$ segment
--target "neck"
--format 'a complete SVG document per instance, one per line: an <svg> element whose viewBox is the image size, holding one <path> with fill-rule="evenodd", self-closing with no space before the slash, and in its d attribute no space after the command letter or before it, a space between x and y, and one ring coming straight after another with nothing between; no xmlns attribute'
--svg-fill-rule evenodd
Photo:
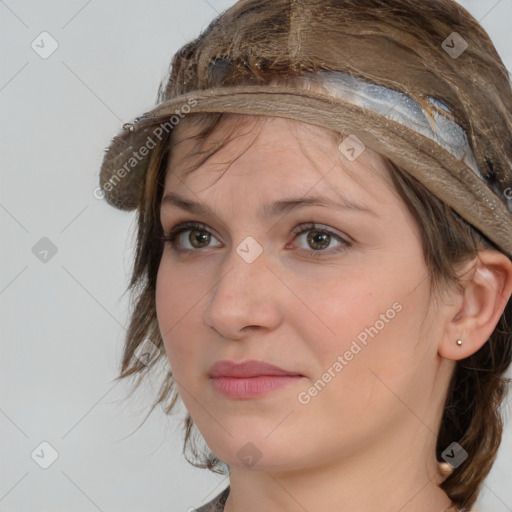
<svg viewBox="0 0 512 512"><path fill-rule="evenodd" d="M225 512L300 512L318 510L325 512L355 511L362 512L394 512L407 509L417 512L443 512L457 510L448 496L439 486L444 478L439 471L437 460L427 455L435 453L435 437L424 424L416 419L403 423L401 429L394 426L380 436L378 441L344 456L334 453L328 454L332 458L320 465L288 470L276 470L267 466L261 470L230 466L230 492L224 508ZM415 429L410 425L415 422Z"/></svg>

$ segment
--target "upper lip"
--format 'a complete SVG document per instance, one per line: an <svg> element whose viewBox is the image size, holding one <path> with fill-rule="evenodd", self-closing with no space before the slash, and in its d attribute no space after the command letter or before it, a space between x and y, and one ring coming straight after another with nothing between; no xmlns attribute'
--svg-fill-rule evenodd
<svg viewBox="0 0 512 512"><path fill-rule="evenodd" d="M274 365L262 361L254 360L250 360L239 363L226 360L222 360L216 362L210 369L210 376L214 378L217 377L239 377L237 378L264 376L267 375L301 375L300 373L293 371L288 371Z"/></svg>

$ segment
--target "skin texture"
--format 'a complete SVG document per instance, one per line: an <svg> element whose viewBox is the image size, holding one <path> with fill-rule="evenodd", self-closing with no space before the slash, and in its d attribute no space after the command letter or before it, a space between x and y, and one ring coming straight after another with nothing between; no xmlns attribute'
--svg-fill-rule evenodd
<svg viewBox="0 0 512 512"><path fill-rule="evenodd" d="M368 148L352 163L338 148L336 137L329 130L279 118L247 119L237 136L190 175L184 176L193 146L189 140L175 145L168 165L164 195L169 191L208 205L219 218L193 214L167 204L161 208L161 220L165 235L180 222L195 221L205 224L212 237L194 248L190 229L176 238L188 252L178 253L166 242L158 273L156 296L158 320L168 358L182 399L210 449L230 467L231 492L224 510L231 512L341 510L364 512L408 510L427 512L446 510L452 502L439 486L442 480L435 456L435 443L445 395L456 360L470 355L486 342L512 292L512 263L496 251L482 251L480 262L469 262L464 294L452 289L429 306L429 287L418 225L389 182L388 170L380 156ZM288 386L254 399L228 399L214 390L208 373L212 364L221 359L239 362L249 359L263 360L304 376ZM375 214L317 206L300 207L269 220L258 215L260 206L283 198L322 195L338 200L338 193L371 209ZM246 262L236 249L250 235L264 250L252 263ZM308 236L327 228L333 233L317 251L308 241ZM306 393L331 367L331 379L313 396ZM244 447L259 460L249 468L237 454ZM298 225L313 222L323 226L298 235L291 232ZM379 333L367 337L365 346L357 336L376 325ZM180 137L195 132L185 122L178 127ZM220 127L207 143L214 143L226 128ZM332 370L340 355L345 363L339 371ZM343 355L352 347L355 353L350 360ZM337 240L335 234L351 242L349 246Z"/></svg>

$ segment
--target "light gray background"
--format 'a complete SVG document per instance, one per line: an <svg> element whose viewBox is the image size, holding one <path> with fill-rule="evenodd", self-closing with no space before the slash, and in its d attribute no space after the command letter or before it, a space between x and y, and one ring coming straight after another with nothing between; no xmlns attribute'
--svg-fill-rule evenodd
<svg viewBox="0 0 512 512"><path fill-rule="evenodd" d="M171 54L198 34L219 12L233 4L235 0L152 0L124 2L117 0L57 0L42 2L34 0L0 0L0 39L2 58L0 70L1 179L0 202L1 247L0 286L1 355L0 408L0 512L97 512L178 512L209 500L227 485L227 478L193 468L182 458L180 423L183 413L167 419L158 407L135 434L157 390L147 386L131 400L124 400L131 386L115 383L127 321L128 294L122 297L131 270L135 213L118 212L93 196L105 147L125 122L153 106L160 80L166 74ZM512 423L509 404L504 442L478 505L483 512L512 511ZM512 70L512 47L511 40L512 0L468 0L462 2L488 30L508 68ZM58 50L44 60L30 45L45 30L58 42ZM48 469L42 469L32 458L45 440L57 451L58 457ZM42 263L31 250L45 236L56 246L57 254Z"/></svg>

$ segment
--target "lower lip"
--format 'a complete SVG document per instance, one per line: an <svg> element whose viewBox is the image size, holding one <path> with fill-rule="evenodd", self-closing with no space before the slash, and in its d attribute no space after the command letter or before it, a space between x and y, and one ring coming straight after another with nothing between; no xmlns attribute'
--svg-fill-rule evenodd
<svg viewBox="0 0 512 512"><path fill-rule="evenodd" d="M247 378L217 377L212 379L213 387L220 393L231 398L250 398L260 396L282 388L292 383L299 381L302 377L298 375L286 375L280 376L270 375Z"/></svg>

